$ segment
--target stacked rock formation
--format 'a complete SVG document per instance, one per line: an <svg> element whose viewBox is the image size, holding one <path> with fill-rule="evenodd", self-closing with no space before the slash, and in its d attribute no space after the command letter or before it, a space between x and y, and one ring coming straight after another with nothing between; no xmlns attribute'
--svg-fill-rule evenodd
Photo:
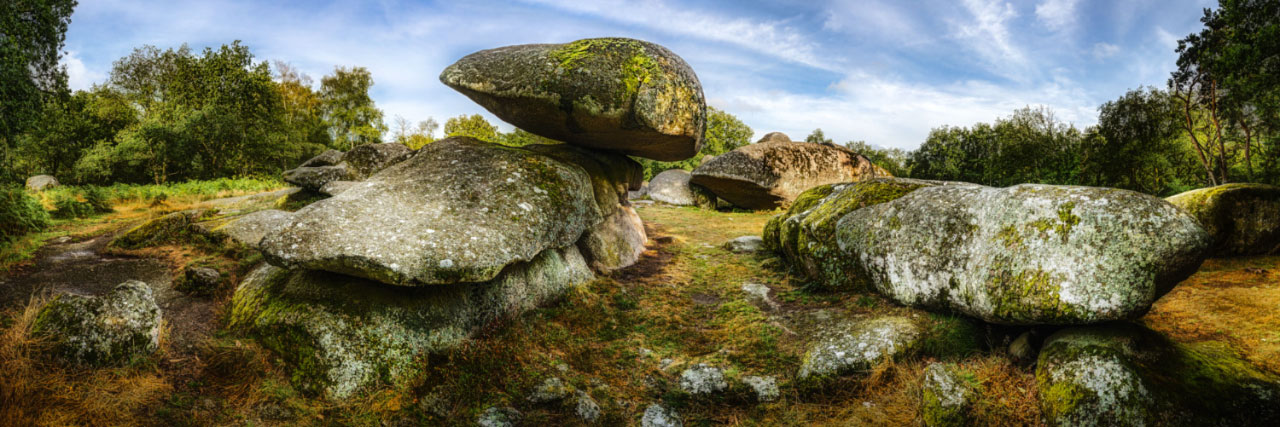
<svg viewBox="0 0 1280 427"><path fill-rule="evenodd" d="M815 186L846 182L853 182L880 177L892 177L887 171L875 165L866 157L845 148L831 145L793 142L785 134L774 132L766 135L758 141L715 157L693 170L689 185L705 188L719 198L744 209L772 209L790 202L803 192Z"/></svg>
<svg viewBox="0 0 1280 427"><path fill-rule="evenodd" d="M329 150L305 162L297 168L284 172L283 177L285 181L311 191L320 191L333 183L356 181L362 180L391 165L405 160L413 151L401 144L391 143L375 143L358 146L345 153L334 150Z"/></svg>
<svg viewBox="0 0 1280 427"><path fill-rule="evenodd" d="M346 153L328 152L286 174L342 175L342 179L306 181L308 187L327 188L350 178L363 179L288 216L288 222L267 231L258 244L269 264L258 267L240 285L233 299L232 325L246 330L294 365L293 379L301 388L333 398L347 398L375 384L403 385L414 374L423 355L455 346L483 324L533 308L594 277L630 265L640 257L647 239L640 219L629 204L626 192L641 188L642 168L627 154L674 161L692 156L701 146L706 107L697 78L682 59L661 46L631 39L591 39L560 45L521 45L482 51L463 58L443 71L440 80L480 103L501 118L535 134L566 142L562 144L508 147L465 137L449 137L400 156L376 143L378 151L360 147Z"/></svg>

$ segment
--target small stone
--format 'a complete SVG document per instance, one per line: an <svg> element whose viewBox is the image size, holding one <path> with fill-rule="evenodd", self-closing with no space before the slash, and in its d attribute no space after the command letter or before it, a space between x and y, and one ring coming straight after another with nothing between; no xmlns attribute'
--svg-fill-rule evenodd
<svg viewBox="0 0 1280 427"><path fill-rule="evenodd" d="M559 401L565 399L570 395L570 391L558 377L548 378L533 391L527 398L528 401L537 404L544 404Z"/></svg>
<svg viewBox="0 0 1280 427"><path fill-rule="evenodd" d="M681 372L680 385L681 389L688 393L695 395L705 395L722 391L726 389L728 385L724 378L723 373L719 368L714 367L704 364L697 364Z"/></svg>
<svg viewBox="0 0 1280 427"><path fill-rule="evenodd" d="M742 290L751 296L764 304L771 310L775 311L779 309L781 305L768 296L771 290L767 285L753 282L747 282L742 285Z"/></svg>
<svg viewBox="0 0 1280 427"><path fill-rule="evenodd" d="M682 427L683 425L679 415L672 409L668 408L661 404L655 403L647 407L642 418L641 423L642 427Z"/></svg>
<svg viewBox="0 0 1280 427"><path fill-rule="evenodd" d="M725 249L735 253L753 253L761 251L763 248L763 240L761 237L748 235L749 236L741 236L728 241L724 246Z"/></svg>
<svg viewBox="0 0 1280 427"><path fill-rule="evenodd" d="M778 388L776 378L772 376L763 377L761 376L747 376L742 378L743 382L752 388L756 395L756 400L760 402L772 402L776 400L780 397L780 392Z"/></svg>
<svg viewBox="0 0 1280 427"><path fill-rule="evenodd" d="M519 422L521 415L519 411L511 407L490 407L477 419L477 424L482 427L513 427Z"/></svg>
<svg viewBox="0 0 1280 427"><path fill-rule="evenodd" d="M31 191L43 191L47 189L58 187L60 185L57 179L50 175L36 175L27 179L25 184L27 189Z"/></svg>
<svg viewBox="0 0 1280 427"><path fill-rule="evenodd" d="M576 396L575 414L582 420L588 423L594 423L601 417L601 409L595 400L588 394L584 392L578 392Z"/></svg>
<svg viewBox="0 0 1280 427"><path fill-rule="evenodd" d="M1009 346L1008 353L1013 360L1020 363L1027 363L1034 360L1037 351L1032 342L1033 338L1033 331L1026 331L1019 335Z"/></svg>
<svg viewBox="0 0 1280 427"><path fill-rule="evenodd" d="M926 367L924 383L922 389L922 406L921 411L925 426L961 426L968 425L968 410L971 402L974 397L974 386L970 381L962 376L956 367L939 363L934 363Z"/></svg>
<svg viewBox="0 0 1280 427"><path fill-rule="evenodd" d="M174 287L178 290L188 294L205 296L213 294L222 282L221 273L216 269L205 267L189 267L184 270L182 277Z"/></svg>
<svg viewBox="0 0 1280 427"><path fill-rule="evenodd" d="M900 316L885 316L866 320L847 322L825 332L826 336L813 345L805 354L799 374L800 379L829 376L861 371L868 371L880 362L897 357L910 351L917 346L922 334L919 326L909 318Z"/></svg>

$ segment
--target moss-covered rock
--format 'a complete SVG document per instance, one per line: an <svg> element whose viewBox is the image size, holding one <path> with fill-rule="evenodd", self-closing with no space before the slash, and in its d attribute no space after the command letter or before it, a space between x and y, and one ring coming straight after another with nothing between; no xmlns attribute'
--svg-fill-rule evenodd
<svg viewBox="0 0 1280 427"><path fill-rule="evenodd" d="M676 161L693 157L701 148L705 125L705 102L699 80L686 62L664 47L644 41L622 38L581 39L567 44L537 44L510 46L476 52L461 59L443 70L440 80L478 103L503 120L529 132L559 141L664 161Z"/></svg>
<svg viewBox="0 0 1280 427"><path fill-rule="evenodd" d="M194 234L201 234L204 230L194 227L197 223L208 220L217 215L217 209L191 209L172 213L148 220L116 237L110 242L110 246L126 249L135 249L179 241Z"/></svg>
<svg viewBox="0 0 1280 427"><path fill-rule="evenodd" d="M970 425L969 410L978 391L978 385L972 372L967 372L952 364L932 363L925 368L925 374L921 392L921 416L925 426L934 427Z"/></svg>
<svg viewBox="0 0 1280 427"><path fill-rule="evenodd" d="M262 239L268 234L275 233L292 219L293 213L280 210L268 209L234 217L224 221L219 220L220 224L210 228L209 232L225 235L237 243L253 248L257 247Z"/></svg>
<svg viewBox="0 0 1280 427"><path fill-rule="evenodd" d="M895 316L885 316L875 318L846 321L819 331L817 340L804 355L797 379L812 382L839 375L869 371L879 363L906 355L916 351L924 334L917 322L907 317Z"/></svg>
<svg viewBox="0 0 1280 427"><path fill-rule="evenodd" d="M529 261L544 250L574 245L585 231L612 214L629 183L611 182L612 175L592 175L587 166L562 160L580 155L575 147L559 144L532 149L507 147L464 137L454 137L430 143L410 158L378 173L361 184L331 198L321 200L297 211L287 225L263 238L260 246L269 262L285 268L322 270L367 278L390 284L409 286L489 281L510 264ZM615 175L630 177L635 173L622 170ZM606 194L611 199L601 204L599 194ZM547 154L547 150L563 150L561 155ZM594 156L623 156L595 152ZM612 164L635 165L620 160Z"/></svg>
<svg viewBox="0 0 1280 427"><path fill-rule="evenodd" d="M500 276L490 282L407 288L321 271L289 271L268 265L259 266L242 281L233 297L230 318L231 328L248 333L290 363L293 383L302 390L341 400L380 384L404 387L421 371L423 356L458 346L475 330L496 318L518 314L558 297L569 289L594 277L574 245L561 250L547 249L532 260L508 266Z"/></svg>
<svg viewBox="0 0 1280 427"><path fill-rule="evenodd" d="M835 226L836 255L849 264L844 271L868 281L877 291L902 304L944 312L954 312L1001 324L1084 324L1141 317L1155 300L1198 269L1210 244L1208 235L1192 217L1160 199L1126 190L1026 184L1002 189L972 185L948 185L920 188L890 202L854 209L837 220Z"/></svg>
<svg viewBox="0 0 1280 427"><path fill-rule="evenodd" d="M1214 344L1184 345L1173 343L1151 330L1127 322L1101 326L1064 329L1049 337L1041 351L1036 372L1041 409L1049 425L1075 426L1086 425L1273 425L1280 421L1280 378L1258 370L1222 347Z"/></svg>
<svg viewBox="0 0 1280 427"><path fill-rule="evenodd" d="M772 209L790 202L806 190L821 185L852 182L881 177L892 177L888 172L872 163L866 157L845 148L820 144L778 141L773 133L756 143L744 146L718 156L693 170L690 183L707 189L720 199L745 209Z"/></svg>
<svg viewBox="0 0 1280 427"><path fill-rule="evenodd" d="M117 286L111 293L96 297L66 294L60 295L42 307L32 325L32 334L39 337L46 337L52 344L52 352L72 363L93 366L113 366L126 365L151 355L158 349L162 313L156 303L150 286L140 281L128 281Z"/></svg>
<svg viewBox="0 0 1280 427"><path fill-rule="evenodd" d="M841 253L835 238L836 222L845 215L855 210L893 200L922 187L941 184L940 182L892 178L877 178L855 183L829 184L814 187L800 194L793 202L786 212L773 217L765 227L763 239L767 248L781 253L811 279L829 288L842 289L860 289L866 286L866 278L858 273L856 260Z"/></svg>
<svg viewBox="0 0 1280 427"><path fill-rule="evenodd" d="M1233 183L1190 191L1167 198L1170 203L1186 211L1196 218L1214 240L1212 254L1227 256L1241 255L1272 254L1280 250L1280 187L1264 184Z"/></svg>

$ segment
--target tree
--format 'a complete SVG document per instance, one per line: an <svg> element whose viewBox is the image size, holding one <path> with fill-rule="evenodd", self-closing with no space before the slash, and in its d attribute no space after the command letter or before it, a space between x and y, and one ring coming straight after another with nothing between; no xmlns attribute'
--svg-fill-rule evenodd
<svg viewBox="0 0 1280 427"><path fill-rule="evenodd" d="M435 140L434 133L439 126L435 119L429 117L413 126L402 116L396 116L394 121L395 125L395 130L393 134L393 142L399 143L405 145L410 148L416 150Z"/></svg>
<svg viewBox="0 0 1280 427"><path fill-rule="evenodd" d="M310 76L299 72L286 62L275 60L277 89L282 103L285 138L290 143L286 145L296 151L296 155L286 156L283 160L289 163L281 165L281 168L288 168L298 163L294 159L310 156L326 147L335 146L322 116L322 101L318 93L312 89L313 82Z"/></svg>
<svg viewBox="0 0 1280 427"><path fill-rule="evenodd" d="M462 115L448 119L444 125L443 131L446 137L464 136L490 142L496 142L498 135L497 127L489 122L482 116L478 114L469 115Z"/></svg>
<svg viewBox="0 0 1280 427"><path fill-rule="evenodd" d="M320 94L323 116L329 127L331 138L336 146L346 150L359 145L381 142L382 134L388 129L383 122L383 113L376 106L368 92L374 83L369 71L362 67L345 68L340 66L335 68L334 75L322 77Z"/></svg>
<svg viewBox="0 0 1280 427"><path fill-rule="evenodd" d="M11 179L9 152L16 142L16 138L41 116L45 103L54 98L66 96L67 90L67 78L65 68L58 65L70 18L77 2L73 0L6 0L0 3L0 180Z"/></svg>
<svg viewBox="0 0 1280 427"><path fill-rule="evenodd" d="M90 91L78 91L64 99L46 103L42 120L31 127L27 133L18 138L16 169L25 175L51 174L68 183L78 181L73 169L84 151L99 143L111 141L117 133L137 123L136 113L120 95L108 88L99 86Z"/></svg>
<svg viewBox="0 0 1280 427"><path fill-rule="evenodd" d="M1023 183L1077 184L1080 178L1078 155L1084 135L1073 126L1059 122L1050 110L1043 108L1024 108L1015 111L1011 116L997 119L994 124L978 123L969 128L945 126L933 129L922 146L907 157L907 168L913 177L932 179L963 181L995 186L1005 186Z"/></svg>
<svg viewBox="0 0 1280 427"><path fill-rule="evenodd" d="M821 128L817 128L809 134L805 139L805 142L823 144L832 145L834 144L833 140L825 137L824 133Z"/></svg>
<svg viewBox="0 0 1280 427"><path fill-rule="evenodd" d="M1132 89L1121 97L1100 106L1097 126L1090 131L1086 140L1082 165L1085 184L1114 187L1161 195L1175 193L1185 188L1183 181L1194 178L1187 176L1188 158L1189 152L1179 138L1181 113L1178 102L1170 93L1153 88Z"/></svg>
<svg viewBox="0 0 1280 427"><path fill-rule="evenodd" d="M889 171L892 175L904 177L910 175L906 168L908 152L898 148L891 148L887 149L874 147L864 141L851 141L845 143L845 147L865 156L873 163Z"/></svg>
<svg viewBox="0 0 1280 427"><path fill-rule="evenodd" d="M511 132L500 134L495 142L503 145L515 147L520 147L533 144L558 144L560 142L531 133L517 127Z"/></svg>

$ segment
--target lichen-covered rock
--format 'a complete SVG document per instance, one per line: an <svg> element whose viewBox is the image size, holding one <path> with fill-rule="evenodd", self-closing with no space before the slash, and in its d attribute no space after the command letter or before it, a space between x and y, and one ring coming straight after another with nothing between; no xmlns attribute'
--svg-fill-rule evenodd
<svg viewBox="0 0 1280 427"><path fill-rule="evenodd" d="M197 223L209 219L218 212L214 209L192 209L172 213L148 220L116 237L109 244L110 246L128 249L135 249L152 246L175 241L200 231L193 226Z"/></svg>
<svg viewBox="0 0 1280 427"><path fill-rule="evenodd" d="M467 96L503 120L532 133L567 143L665 161L676 161L693 157L701 148L705 125L705 102L700 83L691 68L679 57L664 47L644 41L621 38L581 39L567 44L536 44L509 46L472 53L446 68L439 77L442 82Z"/></svg>
<svg viewBox="0 0 1280 427"><path fill-rule="evenodd" d="M719 368L703 364L696 364L684 370L681 374L679 383L682 390L687 393L694 395L707 395L719 392L724 391L728 386L723 373Z"/></svg>
<svg viewBox="0 0 1280 427"><path fill-rule="evenodd" d="M575 415L584 422L589 423L594 423L599 419L602 414L601 408L595 400L586 392L580 391L576 393L575 404Z"/></svg>
<svg viewBox="0 0 1280 427"><path fill-rule="evenodd" d="M819 332L818 339L803 356L798 378L803 380L816 379L856 372L869 371L879 363L911 353L917 349L924 335L918 324L909 318L897 316L884 316L862 320L846 321Z"/></svg>
<svg viewBox="0 0 1280 427"><path fill-rule="evenodd" d="M971 373L966 376L957 366L939 363L933 363L926 367L924 380L922 388L922 404L921 413L924 425L932 427L943 426L964 426L969 425L968 412L976 393L976 385Z"/></svg>
<svg viewBox="0 0 1280 427"><path fill-rule="evenodd" d="M342 162L344 153L337 150L329 149L299 165L299 167L308 167L331 166L336 165Z"/></svg>
<svg viewBox="0 0 1280 427"><path fill-rule="evenodd" d="M288 170L283 173L283 180L289 183L311 191L318 191L327 184L334 181L349 181L358 179L358 176L351 171L345 163L341 163L336 165L300 167L294 169Z"/></svg>
<svg viewBox="0 0 1280 427"><path fill-rule="evenodd" d="M477 424L481 427L513 427L518 425L522 416L520 412L514 408L510 407L488 407L480 416L477 420Z"/></svg>
<svg viewBox="0 0 1280 427"><path fill-rule="evenodd" d="M476 329L499 317L516 315L562 296L567 290L595 277L574 245L565 248L545 250L531 261L507 266L502 275L488 282L411 288L394 286L323 271L289 271L268 265L259 266L242 281L232 299L230 327L247 332L265 346L277 353L292 366L294 383L301 389L339 400L380 383L403 386L422 368L416 364L424 355L456 347Z"/></svg>
<svg viewBox="0 0 1280 427"><path fill-rule="evenodd" d="M587 230L577 244L593 269L601 273L608 273L632 265L639 260L645 249L645 245L648 239L642 221L631 206L622 206L601 222Z"/></svg>
<svg viewBox="0 0 1280 427"><path fill-rule="evenodd" d="M682 427L683 423L679 415L675 410L658 403L654 403L647 407L642 417L641 422L641 427Z"/></svg>
<svg viewBox="0 0 1280 427"><path fill-rule="evenodd" d="M777 383L776 377L770 376L746 376L742 378L742 382L749 386L755 394L756 401L761 402L772 402L777 400L780 396L780 392Z"/></svg>
<svg viewBox="0 0 1280 427"><path fill-rule="evenodd" d="M830 184L815 187L806 191L796 198L786 212L773 217L766 225L763 235L763 243L766 248L780 253L803 271L811 279L826 287L840 289L860 289L868 285L864 277L850 273L856 270L856 259L841 252L835 238L836 225L840 218L855 210L893 200L922 187L949 184L944 182L894 178L878 178L855 183Z"/></svg>
<svg viewBox="0 0 1280 427"><path fill-rule="evenodd" d="M693 170L690 184L705 187L718 197L736 206L748 209L772 209L790 202L806 190L820 185L860 181L880 177L892 177L887 171L873 164L866 157L845 148L819 144L762 140L723 154Z"/></svg>
<svg viewBox="0 0 1280 427"><path fill-rule="evenodd" d="M240 244L253 248L257 248L261 240L268 234L276 232L292 219L293 213L280 210L269 209L254 212L233 218L222 224L212 228L210 232L223 234Z"/></svg>
<svg viewBox="0 0 1280 427"><path fill-rule="evenodd" d="M527 399L529 401L536 404L543 404L560 401L570 396L571 391L563 382L560 378L554 377L546 379L531 392Z"/></svg>
<svg viewBox="0 0 1280 427"><path fill-rule="evenodd" d="M901 304L945 312L954 312L1001 324L1087 324L1142 316L1154 301L1199 268L1210 242L1207 233L1187 214L1160 199L1135 192L1116 189L1025 184L1003 189L971 185L947 185L919 188L892 201L853 210L837 220L835 236L840 256L851 262L845 273L864 278L879 292Z"/></svg>
<svg viewBox="0 0 1280 427"><path fill-rule="evenodd" d="M162 313L156 303L149 284L137 281L128 281L117 286L111 293L96 297L66 294L60 295L42 307L32 325L32 334L49 338L54 353L73 363L94 366L126 365L136 360L150 356L158 349Z"/></svg>
<svg viewBox="0 0 1280 427"><path fill-rule="evenodd" d="M364 179L389 166L404 160L412 154L413 150L402 144L396 143L371 143L355 147L345 153L342 157L342 161L358 180Z"/></svg>
<svg viewBox="0 0 1280 427"><path fill-rule="evenodd" d="M322 186L318 191L320 193L329 196L335 196L358 184L358 181L331 181Z"/></svg>
<svg viewBox="0 0 1280 427"><path fill-rule="evenodd" d="M680 206L691 206L695 204L695 196L689 185L689 181L691 176L689 172L681 169L673 169L659 173L650 180L648 195L650 199L660 202Z"/></svg>
<svg viewBox="0 0 1280 427"><path fill-rule="evenodd" d="M1272 254L1280 250L1280 187L1264 184L1232 183L1180 193L1165 200L1189 213L1199 221L1213 239L1213 254L1226 256L1243 255Z"/></svg>
<svg viewBox="0 0 1280 427"><path fill-rule="evenodd" d="M386 169L345 192L302 208L283 229L264 238L260 246L268 261L281 267L323 270L367 278L395 285L415 286L492 280L507 265L530 260L544 250L574 245L585 231L613 213L629 185L608 183L608 176L591 175L584 167L523 148L506 147L463 137L454 137L430 143L411 158ZM562 144L542 146L538 150L568 152L576 148ZM610 201L600 202L600 197L611 197Z"/></svg>
<svg viewBox="0 0 1280 427"><path fill-rule="evenodd" d="M28 178L25 183L26 190L35 191L43 191L47 189L54 188L60 185L57 179L50 175L37 175Z"/></svg>
<svg viewBox="0 0 1280 427"><path fill-rule="evenodd" d="M215 269L207 267L187 267L183 272L179 279L175 281L175 289L184 293L201 296L211 295L216 292L223 282L221 273Z"/></svg>
<svg viewBox="0 0 1280 427"><path fill-rule="evenodd" d="M728 241L722 246L727 250L737 253L754 253L763 249L763 241L761 237L748 235L749 236L741 236Z"/></svg>
<svg viewBox="0 0 1280 427"><path fill-rule="evenodd" d="M1134 324L1119 323L1100 326L1064 329L1047 338L1040 354L1036 374L1041 408L1046 422L1051 425L1072 426L1107 425L1274 425L1280 421L1280 378L1257 369L1237 356L1224 345L1208 342L1190 345L1173 343L1153 331Z"/></svg>

